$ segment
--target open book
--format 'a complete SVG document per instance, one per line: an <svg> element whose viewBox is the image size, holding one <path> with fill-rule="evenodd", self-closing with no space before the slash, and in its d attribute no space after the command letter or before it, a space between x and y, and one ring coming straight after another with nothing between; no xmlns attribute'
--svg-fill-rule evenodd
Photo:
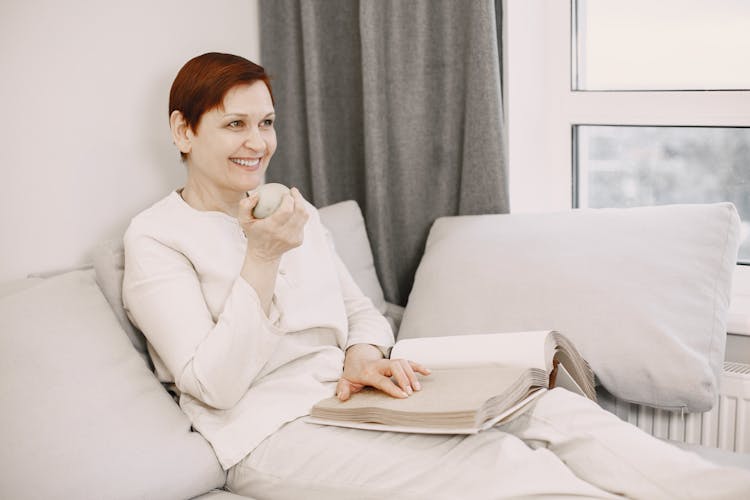
<svg viewBox="0 0 750 500"><path fill-rule="evenodd" d="M307 421L313 423L370 429L423 433L458 434L475 433L511 419L521 413L530 402L549 388L561 386L595 400L594 375L587 362L582 358L569 339L554 330L407 339L398 341L391 352L391 358L404 358L419 362L431 370L430 376L418 376L423 389L404 399L393 398L376 389L366 388L343 403L334 397L322 400L313 407Z"/></svg>

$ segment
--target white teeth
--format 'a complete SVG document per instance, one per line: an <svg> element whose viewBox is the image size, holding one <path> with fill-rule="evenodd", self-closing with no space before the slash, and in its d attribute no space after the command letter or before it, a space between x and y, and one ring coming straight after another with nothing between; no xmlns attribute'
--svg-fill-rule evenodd
<svg viewBox="0 0 750 500"><path fill-rule="evenodd" d="M231 159L231 161L240 165L248 167L257 165L259 163L259 159L250 160L238 159Z"/></svg>

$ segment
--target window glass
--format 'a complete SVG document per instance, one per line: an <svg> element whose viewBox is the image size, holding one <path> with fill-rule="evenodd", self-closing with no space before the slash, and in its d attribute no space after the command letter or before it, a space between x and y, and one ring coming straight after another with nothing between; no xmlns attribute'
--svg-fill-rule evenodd
<svg viewBox="0 0 750 500"><path fill-rule="evenodd" d="M750 89L750 65L747 58L750 53L750 0L574 0L573 23L574 47L573 89L578 90L709 90Z"/></svg>
<svg viewBox="0 0 750 500"><path fill-rule="evenodd" d="M742 220L742 242L739 261L750 265L750 127L677 127L577 125L574 129L576 191L574 198L576 206L597 208L606 207L625 207L681 203L704 203L729 201L735 204Z"/></svg>

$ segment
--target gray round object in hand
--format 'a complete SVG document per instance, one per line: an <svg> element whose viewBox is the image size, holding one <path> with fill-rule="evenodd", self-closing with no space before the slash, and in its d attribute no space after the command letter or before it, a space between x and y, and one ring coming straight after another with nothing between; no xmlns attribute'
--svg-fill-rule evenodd
<svg viewBox="0 0 750 500"><path fill-rule="evenodd" d="M288 187L279 183L269 183L262 185L255 190L259 197L258 201L253 211L253 217L261 219L270 216L280 205L284 195L290 192Z"/></svg>

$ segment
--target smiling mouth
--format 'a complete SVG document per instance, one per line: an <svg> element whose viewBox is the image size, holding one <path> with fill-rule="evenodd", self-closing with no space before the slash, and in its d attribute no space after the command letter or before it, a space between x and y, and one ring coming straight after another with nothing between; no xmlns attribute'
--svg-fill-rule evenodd
<svg viewBox="0 0 750 500"><path fill-rule="evenodd" d="M257 167L260 163L260 159L258 158L250 160L237 158L230 158L230 160L234 163L244 167Z"/></svg>

